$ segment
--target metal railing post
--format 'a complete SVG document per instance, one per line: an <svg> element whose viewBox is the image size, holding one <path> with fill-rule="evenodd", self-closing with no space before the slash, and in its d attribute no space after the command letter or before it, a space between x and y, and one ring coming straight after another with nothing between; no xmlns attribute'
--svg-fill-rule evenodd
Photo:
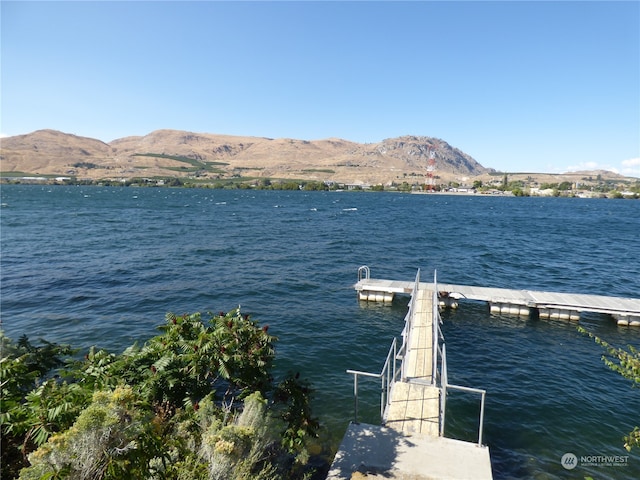
<svg viewBox="0 0 640 480"><path fill-rule="evenodd" d="M432 383L435 387L436 383L437 369L438 364L437 359L439 345L438 330L438 318L437 291L434 290L432 301L433 305L432 310L432 321L433 325L432 334L433 338L432 339Z"/></svg>
<svg viewBox="0 0 640 480"><path fill-rule="evenodd" d="M354 423L358 424L358 375L356 372L354 375Z"/></svg>
<svg viewBox="0 0 640 480"><path fill-rule="evenodd" d="M395 381L397 369L397 343L395 338L394 336L394 340L392 344L393 348L393 363L392 380Z"/></svg>
<svg viewBox="0 0 640 480"><path fill-rule="evenodd" d="M444 343L442 348L441 367L441 382L442 386L441 390L440 413L441 418L440 431L440 436L444 436L445 423L446 415L446 405L447 385L448 379L446 359L446 346Z"/></svg>
<svg viewBox="0 0 640 480"><path fill-rule="evenodd" d="M390 391L392 382L395 381L396 376L397 346L397 342L395 336L392 345L392 349L389 353L388 360L392 361L391 369L387 368L387 379L385 388L386 390L386 394L384 408L386 411L386 407L390 404ZM384 409L381 413L381 418L385 417L384 416Z"/></svg>
<svg viewBox="0 0 640 480"><path fill-rule="evenodd" d="M385 376L381 374L381 390L380 411L380 415L381 421L384 416L384 412L386 407L387 398L386 397Z"/></svg>
<svg viewBox="0 0 640 480"><path fill-rule="evenodd" d="M479 432L478 445L482 446L483 428L484 414L485 402L485 398L486 392L482 390L481 407L480 413L479 428Z"/></svg>

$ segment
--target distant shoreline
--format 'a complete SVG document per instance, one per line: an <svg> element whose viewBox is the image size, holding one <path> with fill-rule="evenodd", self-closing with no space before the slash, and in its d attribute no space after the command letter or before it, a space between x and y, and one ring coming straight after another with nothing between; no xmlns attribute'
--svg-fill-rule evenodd
<svg viewBox="0 0 640 480"><path fill-rule="evenodd" d="M145 183L113 181L79 180L75 181L71 179L60 177L55 178L43 177L12 177L0 176L0 184L11 185L83 186L92 187L103 186L125 188L129 187L148 188L188 188L230 190L314 191L359 192L371 192L408 193L417 195L501 197L558 197L569 198L640 199L640 192L634 191L621 191L613 190L606 192L596 192L585 190L573 190L561 191L550 189L542 191L517 191L493 189L485 190L461 189L463 190L452 189L436 191L424 191L416 190L412 185L410 189L403 189L395 187L379 188L373 188L369 186L354 188L342 188L334 186L330 188L320 182L289 181L275 182L268 187L239 182L233 183L184 183L177 179L163 183Z"/></svg>

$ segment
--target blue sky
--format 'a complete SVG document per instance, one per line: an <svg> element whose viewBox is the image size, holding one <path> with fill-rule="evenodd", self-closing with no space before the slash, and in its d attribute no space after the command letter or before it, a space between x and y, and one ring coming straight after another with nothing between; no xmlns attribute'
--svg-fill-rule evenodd
<svg viewBox="0 0 640 480"><path fill-rule="evenodd" d="M334 137L360 142L372 142L407 134L439 137L474 157L482 165L509 172L554 172L601 168L640 177L640 2L471 1L427 2L83 2L13 2L1 1L1 135L17 135L48 128L107 141L167 128L199 132L313 140Z"/></svg>

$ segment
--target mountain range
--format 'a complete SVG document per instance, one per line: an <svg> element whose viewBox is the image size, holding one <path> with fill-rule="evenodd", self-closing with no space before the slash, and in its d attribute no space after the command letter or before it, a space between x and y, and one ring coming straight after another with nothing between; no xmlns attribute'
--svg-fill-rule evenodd
<svg viewBox="0 0 640 480"><path fill-rule="evenodd" d="M146 135L126 137L107 142L52 130L39 130L32 133L2 138L0 152L0 168L3 176L69 176L90 180L166 177L197 177L201 179L250 178L289 179L327 181L355 184L425 183L429 173L437 178L437 183L460 181L496 174L495 170L484 167L469 155L438 138L423 136L404 136L386 139L380 142L363 144L336 138L309 141L296 139L222 135L174 130L157 130Z"/></svg>
<svg viewBox="0 0 640 480"><path fill-rule="evenodd" d="M325 180L347 183L387 183L404 181L408 178L426 176L430 150L434 152L435 163L431 169L441 177L476 176L489 171L470 156L440 139L421 136L406 136L388 139L375 143L363 144L335 138L311 141L294 139L222 135L171 130L158 130L143 136L125 137L106 143L96 139L78 136L53 130L40 130L33 133L3 138L0 157L2 173L17 172L32 175L55 175L94 179L195 175L214 178L237 177L257 177L285 179Z"/></svg>

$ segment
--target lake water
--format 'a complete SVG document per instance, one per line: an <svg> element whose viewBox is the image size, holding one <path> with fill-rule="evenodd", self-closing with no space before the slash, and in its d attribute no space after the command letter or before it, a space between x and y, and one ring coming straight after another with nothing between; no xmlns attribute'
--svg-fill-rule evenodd
<svg viewBox="0 0 640 480"><path fill-rule="evenodd" d="M1 326L13 339L24 333L85 348L93 344L116 351L154 335L166 312L225 311L239 306L277 335L277 370L298 370L315 385L315 412L323 423L329 449L336 448L353 413L352 380L345 369L379 372L392 338L400 335L409 298L398 297L390 306L359 303L353 289L359 265L370 265L373 277L412 281L420 267L423 279L432 278L435 268L442 283L640 297L640 201L626 200L427 195L393 193L244 191L3 185L1 189ZM630 455L626 466L582 466L570 471L560 466L561 455L626 455L621 438L640 422L640 390L605 367L600 358L602 349L576 331L575 324L492 315L485 304L469 302L443 314L450 383L487 389L484 441L489 445L495 478L640 478L640 454ZM459 438L475 439L477 399L452 394L448 402L448 433ZM606 316L584 315L582 324L615 345L640 345L640 329L618 327ZM361 420L376 424L377 399L374 385L369 400L363 399Z"/></svg>

